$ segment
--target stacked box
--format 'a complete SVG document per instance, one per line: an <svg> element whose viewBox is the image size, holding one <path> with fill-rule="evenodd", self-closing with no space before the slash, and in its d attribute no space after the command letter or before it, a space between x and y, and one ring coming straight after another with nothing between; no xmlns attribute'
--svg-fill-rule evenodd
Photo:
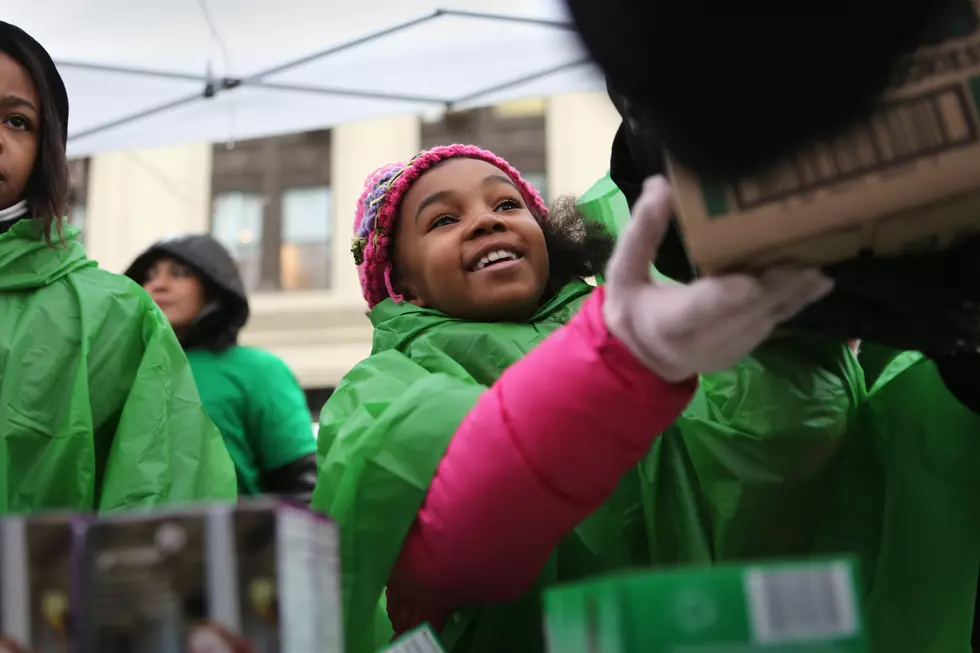
<svg viewBox="0 0 980 653"><path fill-rule="evenodd" d="M34 518L10 517L0 522L0 652L63 653L69 650L69 612L72 572L73 518L68 515L53 515Z"/></svg>
<svg viewBox="0 0 980 653"><path fill-rule="evenodd" d="M339 537L334 523L303 508L270 502L259 502L235 506L116 517L90 522L85 532L79 583L84 614L79 633L86 649L103 653L241 652L258 653L341 653L343 639L340 605Z"/></svg>
<svg viewBox="0 0 980 653"><path fill-rule="evenodd" d="M556 588L545 595L547 641L551 653L800 653L868 653L857 590L855 564L848 559L702 568L688 568L659 572L644 572Z"/></svg>
<svg viewBox="0 0 980 653"><path fill-rule="evenodd" d="M959 0L947 3L945 20L927 43L900 63L890 86L872 115L843 132L812 143L770 167L738 179L705 179L668 157L668 172L673 184L679 220L692 261L705 273L791 262L821 264L837 262L866 250L882 256L942 249L980 230L980 23L975 0ZM719 97L721 104L734 99Z"/></svg>

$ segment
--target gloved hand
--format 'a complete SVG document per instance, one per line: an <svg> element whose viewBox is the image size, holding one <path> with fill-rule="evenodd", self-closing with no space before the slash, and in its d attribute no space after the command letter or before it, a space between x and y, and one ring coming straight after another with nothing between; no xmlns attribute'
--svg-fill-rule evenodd
<svg viewBox="0 0 980 653"><path fill-rule="evenodd" d="M604 315L609 330L627 345L634 355L650 369L667 381L677 382L701 373L715 372L728 368L768 338L776 327L831 291L834 284L815 269L774 268L757 277L737 274L700 279L688 285L656 282L651 278L649 265L666 231L672 210L672 199L669 185L663 177L654 177L646 181L643 192L633 210L633 218L620 238L607 270Z"/></svg>

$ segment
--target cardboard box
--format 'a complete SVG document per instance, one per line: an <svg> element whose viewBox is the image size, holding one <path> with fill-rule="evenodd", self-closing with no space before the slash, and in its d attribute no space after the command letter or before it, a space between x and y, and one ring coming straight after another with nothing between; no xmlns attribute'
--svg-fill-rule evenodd
<svg viewBox="0 0 980 653"><path fill-rule="evenodd" d="M86 650L104 653L199 653L341 653L343 647L340 594L338 535L335 524L303 508L265 502L197 511L180 511L140 516L121 516L92 522L85 531L81 586L84 599L84 617L80 630Z"/></svg>
<svg viewBox="0 0 980 653"><path fill-rule="evenodd" d="M73 536L72 517L65 515L52 515L30 519L19 517L9 517L0 522L0 653L69 653L69 608L71 592Z"/></svg>
<svg viewBox="0 0 980 653"><path fill-rule="evenodd" d="M437 636L427 624L408 633L400 638L389 647L380 653L445 653L445 649L441 645Z"/></svg>
<svg viewBox="0 0 980 653"><path fill-rule="evenodd" d="M849 559L703 568L685 568L660 572L644 572L552 589L545 596L547 649L553 653L812 653L867 653L869 648L864 634L853 563Z"/></svg>
<svg viewBox="0 0 980 653"><path fill-rule="evenodd" d="M668 160L668 171L675 191L679 218L691 259L704 273L759 267L782 262L825 264L850 258L864 250L883 256L940 249L980 229L980 34L974 0L961 0L945 22L945 32L903 61L874 116L838 136L814 143L769 170L736 181L704 179Z"/></svg>

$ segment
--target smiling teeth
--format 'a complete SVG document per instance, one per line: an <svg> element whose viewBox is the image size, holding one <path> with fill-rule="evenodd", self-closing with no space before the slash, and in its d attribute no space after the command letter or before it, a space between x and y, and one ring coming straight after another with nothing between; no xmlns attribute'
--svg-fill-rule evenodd
<svg viewBox="0 0 980 653"><path fill-rule="evenodd" d="M503 250L500 250L491 252L482 257L476 266L476 270L481 270L491 263L502 260L518 260L519 256L515 253Z"/></svg>

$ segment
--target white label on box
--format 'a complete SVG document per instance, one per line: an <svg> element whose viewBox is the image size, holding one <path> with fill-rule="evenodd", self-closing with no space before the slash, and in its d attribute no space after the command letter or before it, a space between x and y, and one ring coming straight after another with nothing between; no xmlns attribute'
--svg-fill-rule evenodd
<svg viewBox="0 0 980 653"><path fill-rule="evenodd" d="M0 630L0 634L21 642L28 642L30 638L30 585L28 575L28 555L26 547L26 520L20 516L6 519L0 527L0 610Z"/></svg>
<svg viewBox="0 0 980 653"><path fill-rule="evenodd" d="M804 641L837 639L856 635L858 627L854 587L849 567L843 562L787 568L753 568L746 572L744 578L753 635L756 642L764 644L780 644Z"/></svg>
<svg viewBox="0 0 980 653"><path fill-rule="evenodd" d="M444 653L444 649L440 645L434 633L427 626L419 629L410 635L400 640L390 648L383 653Z"/></svg>
<svg viewBox="0 0 980 653"><path fill-rule="evenodd" d="M208 515L206 525L206 545L208 560L206 570L210 618L227 627L236 633L241 632L241 625L238 582L237 555L234 539L231 507L212 510ZM163 524L157 531L155 538L158 548L179 550L183 548L184 542L178 543L182 536L186 542L186 535L178 524Z"/></svg>
<svg viewBox="0 0 980 653"><path fill-rule="evenodd" d="M279 512L277 527L278 581L282 621L282 653L342 653L343 647L340 608L340 582L338 576L338 545L336 531L332 523L317 518L301 510Z"/></svg>
<svg viewBox="0 0 980 653"><path fill-rule="evenodd" d="M318 518L312 524L312 558L315 562L310 571L315 584L315 597L319 618L317 618L319 650L329 653L333 652L340 653L344 650L341 577L339 547L339 535L335 524Z"/></svg>

